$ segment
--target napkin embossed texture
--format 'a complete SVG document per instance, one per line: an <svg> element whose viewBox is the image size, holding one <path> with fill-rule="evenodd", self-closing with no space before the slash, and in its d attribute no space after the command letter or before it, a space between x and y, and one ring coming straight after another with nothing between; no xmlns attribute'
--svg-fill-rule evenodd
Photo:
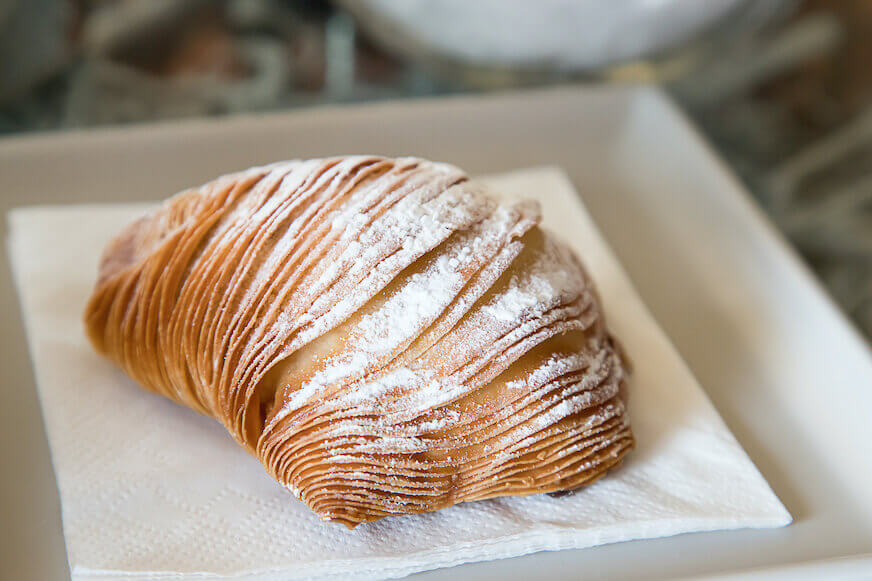
<svg viewBox="0 0 872 581"><path fill-rule="evenodd" d="M634 365L629 394L629 410L638 445L618 470L572 496L505 498L464 504L430 514L388 518L351 529L323 522L267 475L261 465L240 448L217 422L136 387L119 369L93 352L84 335L81 315L96 276L98 259L105 244L123 225L145 212L146 205L39 207L14 210L10 215L10 248L62 505L63 527L73 580L198 579L270 580L305 578L386 578L467 562L704 530L782 526L792 519L718 415L663 332L659 329L591 220L568 180L559 170L546 168L514 172L488 179L503 193L536 197L542 202L545 225L572 245L596 280L610 327L623 344Z"/></svg>

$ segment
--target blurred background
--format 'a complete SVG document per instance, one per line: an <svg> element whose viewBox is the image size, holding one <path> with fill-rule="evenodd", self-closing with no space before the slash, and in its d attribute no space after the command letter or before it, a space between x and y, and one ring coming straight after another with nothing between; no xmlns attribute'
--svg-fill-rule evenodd
<svg viewBox="0 0 872 581"><path fill-rule="evenodd" d="M15 134L308 107L315 105L493 91L568 83L658 83L670 92L741 178L868 338L872 336L872 45L872 0L493 0L0 0L0 138Z"/></svg>

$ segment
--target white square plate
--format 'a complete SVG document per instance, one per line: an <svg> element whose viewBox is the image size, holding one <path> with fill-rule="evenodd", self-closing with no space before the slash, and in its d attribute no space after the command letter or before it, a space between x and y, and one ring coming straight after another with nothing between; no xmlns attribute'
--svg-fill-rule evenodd
<svg viewBox="0 0 872 581"><path fill-rule="evenodd" d="M153 200L221 173L268 160L356 152L415 155L452 162L477 175L542 164L558 164L567 171L649 307L679 349L724 418L795 519L794 525L780 530L717 532L537 555L422 574L421 578L536 579L714 576L746 572L775 575L872 575L872 427L872 360L867 348L734 180L660 92L634 89L564 89L507 95L319 109L293 113L9 139L0 142L0 208L38 203ZM56 495L20 328L7 328L0 343L5 379L0 396L0 454L4 468L0 497L3 519L0 559L11 578L59 578L65 566ZM5 269L1 308L12 318L16 301Z"/></svg>

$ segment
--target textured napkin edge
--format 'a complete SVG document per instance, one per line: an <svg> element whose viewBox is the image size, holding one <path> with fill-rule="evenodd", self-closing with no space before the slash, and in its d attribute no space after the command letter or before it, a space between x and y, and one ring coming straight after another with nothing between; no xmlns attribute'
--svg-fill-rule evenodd
<svg viewBox="0 0 872 581"><path fill-rule="evenodd" d="M46 447L51 467L55 490L58 500L57 516L64 541L64 554L72 576L74 567L67 542L67 532L63 516L63 507L56 461L52 448L49 424L46 420L46 407L39 384L41 380L39 370L34 355L36 351L35 338L32 332L31 309L28 308L26 295L23 291L23 279L21 274L25 268L18 258L22 253L15 249L20 245L21 235L15 235L22 227L19 221L21 216L32 213L41 212L48 208L55 210L63 205L33 205L9 209L5 216L6 224L5 249L14 288L27 349L27 355L31 371L39 409L39 415L46 440ZM70 207L74 205L64 205Z"/></svg>
<svg viewBox="0 0 872 581"><path fill-rule="evenodd" d="M89 569L78 567L72 569L72 581L177 581L181 579L197 579L223 581L280 581L302 579L327 580L340 578L358 581L401 578L415 573L472 563L513 558L540 552L591 548L596 546L697 533L745 529L763 529L784 527L793 521L786 509L783 515L760 517L750 522L747 518L729 518L715 519L704 517L683 520L665 519L638 522L632 539L626 539L626 524L619 524L602 528L594 534L580 537L577 530L570 527L559 527L489 540L485 542L471 543L465 547L418 552L401 558L391 557L326 561L287 568L253 570L242 573L184 572L131 572ZM503 549L498 553L487 552L495 548ZM349 568L357 572L348 576Z"/></svg>

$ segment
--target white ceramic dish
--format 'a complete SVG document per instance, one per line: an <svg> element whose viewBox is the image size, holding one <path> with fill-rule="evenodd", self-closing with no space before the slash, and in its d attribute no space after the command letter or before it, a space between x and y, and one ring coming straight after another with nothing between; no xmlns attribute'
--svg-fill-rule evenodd
<svg viewBox="0 0 872 581"><path fill-rule="evenodd" d="M725 168L660 92L634 89L589 90L564 89L508 95L320 109L284 114L0 140L0 208L44 202L117 201L155 199L218 174L268 160L352 152L409 153L449 161L478 174L553 163L565 168L656 318L674 342L734 433L795 518L794 525L778 530L705 533L530 556L420 574L427 579L673 578L687 576L872 577L872 359L868 348ZM66 573L56 494L20 325L17 321L0 335L0 364L5 374L0 396L0 453L4 476L0 484L0 559L9 578L57 579ZM15 299L7 268L1 271L3 320L15 320Z"/></svg>

